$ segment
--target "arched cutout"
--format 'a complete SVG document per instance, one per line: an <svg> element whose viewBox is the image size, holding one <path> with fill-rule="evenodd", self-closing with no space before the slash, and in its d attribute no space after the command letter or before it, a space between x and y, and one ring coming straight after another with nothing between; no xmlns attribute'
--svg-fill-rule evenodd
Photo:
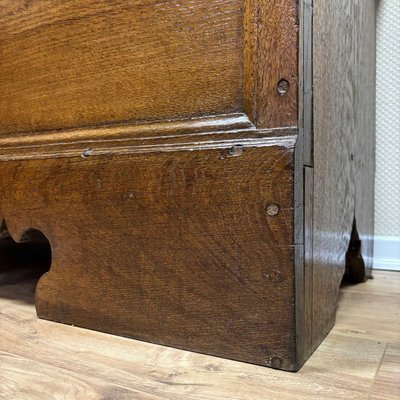
<svg viewBox="0 0 400 400"><path fill-rule="evenodd" d="M24 281L30 279L37 280L50 269L52 258L51 247L47 238L39 231L35 229L29 229L23 234L19 243L15 242L8 230L6 223L3 220L0 230L0 286L9 285Z"/></svg>
<svg viewBox="0 0 400 400"><path fill-rule="evenodd" d="M353 222L352 229L349 246L346 255L346 262L345 273L343 277L343 282L353 283L353 284L365 282L367 279L365 264L362 255L361 251L362 245L357 228L356 221L354 217Z"/></svg>

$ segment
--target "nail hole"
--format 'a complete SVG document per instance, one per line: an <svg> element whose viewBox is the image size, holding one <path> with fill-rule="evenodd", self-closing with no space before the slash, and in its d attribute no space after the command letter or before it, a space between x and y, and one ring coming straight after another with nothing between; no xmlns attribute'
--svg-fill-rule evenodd
<svg viewBox="0 0 400 400"><path fill-rule="evenodd" d="M282 79L278 82L277 89L277 90L280 96L286 95L288 93L289 89L289 83L286 79Z"/></svg>

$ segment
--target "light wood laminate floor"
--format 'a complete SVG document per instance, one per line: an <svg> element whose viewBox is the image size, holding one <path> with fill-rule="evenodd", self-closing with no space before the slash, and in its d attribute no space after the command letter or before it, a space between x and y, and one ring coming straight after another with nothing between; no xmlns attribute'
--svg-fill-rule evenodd
<svg viewBox="0 0 400 400"><path fill-rule="evenodd" d="M51 399L114 400L138 399L149 400L163 399L178 400L227 399L231 400L308 399L400 399L400 273L374 271L375 279L360 285L344 287L341 292L336 326L299 373L289 373L150 344L36 319L34 304L34 281L26 281L16 284L0 285L0 399L11 400Z"/></svg>

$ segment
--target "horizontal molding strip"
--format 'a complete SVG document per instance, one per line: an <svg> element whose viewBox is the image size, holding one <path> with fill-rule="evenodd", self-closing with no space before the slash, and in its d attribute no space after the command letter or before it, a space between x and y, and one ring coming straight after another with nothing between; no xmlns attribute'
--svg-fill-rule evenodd
<svg viewBox="0 0 400 400"><path fill-rule="evenodd" d="M140 145L110 146L108 142L106 146L102 146L100 141L95 147L79 148L67 148L67 146L52 148L39 148L35 153L32 148L28 153L22 152L17 154L15 151L8 154L2 150L0 153L0 161L14 161L34 159L52 158L73 157L81 156L83 158L88 158L93 156L108 155L116 155L142 153L189 151L209 150L218 149L229 149L235 146L242 146L244 151L247 148L262 147L281 146L289 148L294 148L297 138L294 134L290 136L284 136L257 138L242 138L218 140L211 140L171 143L144 145Z"/></svg>
<svg viewBox="0 0 400 400"><path fill-rule="evenodd" d="M235 114L217 115L211 116L177 120L170 120L130 124L110 125L87 127L82 127L71 129L48 131L2 134L0 136L0 147L7 146L15 146L38 145L52 143L58 143L83 141L110 140L120 140L136 138L145 139L151 139L165 137L169 137L172 135L211 133L218 131L245 130L256 129L245 114Z"/></svg>
<svg viewBox="0 0 400 400"><path fill-rule="evenodd" d="M82 156L84 158L97 155L139 153L175 151L185 151L228 148L237 145L248 147L260 147L277 145L291 147L296 143L298 129L293 127L257 130L243 113L226 116L218 116L177 121L171 121L133 125L126 125L86 128L70 130L22 134L4 135L0 136L0 161L11 161L28 159L70 157Z"/></svg>

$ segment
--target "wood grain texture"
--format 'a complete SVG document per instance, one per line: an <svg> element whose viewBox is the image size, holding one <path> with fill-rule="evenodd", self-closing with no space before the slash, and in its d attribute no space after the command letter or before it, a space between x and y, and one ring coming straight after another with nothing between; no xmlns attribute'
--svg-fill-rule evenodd
<svg viewBox="0 0 400 400"><path fill-rule="evenodd" d="M237 145L256 147L277 144L286 144L290 146L295 143L298 132L296 128L255 129L246 116L240 114L236 115L221 116L174 121L170 121L130 125L130 124L94 127L83 129L75 129L59 131L49 131L33 134L4 135L0 140L0 161L10 161L41 158L53 158L81 156L83 157L116 154L197 150L204 150L210 148L226 148Z"/></svg>
<svg viewBox="0 0 400 400"><path fill-rule="evenodd" d="M35 147L47 144L63 144L71 142L95 142L103 140L122 140L133 139L140 140L153 139L161 137L180 137L185 135L212 134L234 131L249 130L255 130L253 125L245 114L232 114L174 120L168 120L152 122L131 124L112 124L82 128L65 129L61 130L40 132L33 134L31 132L14 135L0 135L0 145L1 149L8 147L14 148L28 146Z"/></svg>
<svg viewBox="0 0 400 400"><path fill-rule="evenodd" d="M326 2L322 0L313 0L313 42L314 152L313 247L313 348L319 344L334 324L339 287L344 271L346 251L349 245L353 219L357 219L360 236L372 234L373 208L374 132L373 113L374 105L374 51L375 17L374 2L367 0ZM370 243L367 248L362 249L363 255L367 258L371 256Z"/></svg>
<svg viewBox="0 0 400 400"><path fill-rule="evenodd" d="M302 294L303 298L303 313L299 315L303 317L301 322L304 324L303 329L303 338L304 358L313 353L313 311L313 258L313 196L314 190L313 173L313 169L309 167L305 167L304 170L304 275L304 286Z"/></svg>
<svg viewBox="0 0 400 400"><path fill-rule="evenodd" d="M400 343L395 344L388 344L380 367L371 392L370 397L371 400L395 400L400 398ZM400 331L399 336L400 338Z"/></svg>
<svg viewBox="0 0 400 400"><path fill-rule="evenodd" d="M367 271L367 275L371 275L373 259L374 215L375 171L375 133L376 127L375 98L376 76L376 11L377 1L367 1L359 4L355 9L355 14L360 16L356 19L357 27L357 36L353 39L357 42L355 94L354 112L355 130L358 134L354 136L356 150L353 154L353 162L355 191L355 218L357 222L357 227L362 245L362 253Z"/></svg>
<svg viewBox="0 0 400 400"><path fill-rule="evenodd" d="M298 77L299 31L298 0L272 0L268 1L258 0L245 0L245 24L244 70L245 112L258 128L267 128L298 125ZM282 80L288 81L288 88L286 93L278 93L278 83Z"/></svg>
<svg viewBox="0 0 400 400"><path fill-rule="evenodd" d="M242 110L243 21L242 0L195 1L191 0L178 1L146 0L122 1L69 0L65 1L43 0L33 2L5 0L0 9L0 49L1 53L0 72L0 133L56 129L131 120L149 120L235 112Z"/></svg>
<svg viewBox="0 0 400 400"><path fill-rule="evenodd" d="M294 186L295 208L294 212L295 240L297 250L295 263L296 267L296 323L298 350L299 358L307 359L312 353L312 292L311 288L312 272L312 223L313 171L310 167L310 151L313 138L312 125L312 33L312 3L306 0L301 0L299 4L299 59L298 100L298 135L295 150Z"/></svg>
<svg viewBox="0 0 400 400"><path fill-rule="evenodd" d="M4 400L8 399L21 400L74 400L78 399L93 400L130 400L139 398L145 400L159 400L163 398L155 394L148 394L128 389L122 386L112 385L99 379L86 377L72 371L68 372L62 369L22 357L17 357L0 351L0 399ZM25 383L21 385L21 380Z"/></svg>
<svg viewBox="0 0 400 400"><path fill-rule="evenodd" d="M313 131L313 0L301 0L299 3L299 102L299 124L300 136L302 139L302 165L309 167L313 165Z"/></svg>
<svg viewBox="0 0 400 400"><path fill-rule="evenodd" d="M350 290L343 290L340 296L338 311L338 317L335 326L335 331L348 335L366 338L373 340L377 338L381 338L390 343L400 342L400 320L399 316L400 304L400 298L399 291L400 289L399 276L388 274L380 274L378 281L372 280L368 281L365 285L356 285ZM363 303L359 305L357 310L353 309L345 310L343 304L347 305L353 302L358 298L359 294L366 290L370 296L365 298ZM357 320L357 327L353 330L349 330L348 327L353 320ZM376 312L380 307L376 305L385 304L385 313ZM359 316L364 313L363 319ZM393 318L387 316L392 314ZM374 276L377 272L378 271L374 271Z"/></svg>
<svg viewBox="0 0 400 400"><path fill-rule="evenodd" d="M37 298L38 316L85 327L288 370L297 370L333 326L337 299L354 217L357 221L368 272L372 253L374 145L374 5L367 0L327 2L320 0L287 0L149 1L39 0L34 2L5 0L0 11L0 209L8 230L17 241L25 241L24 233L31 227L42 231L49 240L53 255L52 270L40 281Z"/></svg>
<svg viewBox="0 0 400 400"><path fill-rule="evenodd" d="M53 0L30 2L8 0L3 2L0 11L0 49L2 57L0 63L0 133L27 132L89 126L126 121L160 120L229 113L246 112L257 128L297 126L298 30L297 0L276 0L267 2L259 0L177 1L100 1L87 0L78 2L71 0L60 3ZM283 79L290 83L286 94L278 93L278 83Z"/></svg>
<svg viewBox="0 0 400 400"><path fill-rule="evenodd" d="M335 328L299 373L293 374L160 346L37 319L32 301L35 284L30 281L14 285L0 286L0 324L2 331L0 338L0 398L5 400L62 399L123 399L233 400L275 400L366 399L372 387L372 393L389 400L396 399L397 383L395 350L398 345L391 340L395 331L399 334L397 314L392 312L400 303L400 273L376 271L374 280L362 285L344 287L339 302L338 321L343 323L339 330ZM388 321L384 326L374 322L377 318ZM369 302L370 306L367 313L362 307ZM376 386L381 382L380 390Z"/></svg>
<svg viewBox="0 0 400 400"><path fill-rule="evenodd" d="M295 347L293 209L293 143L289 147L283 138L275 138L283 141L283 145L265 143L264 147L240 147L237 155L230 147L193 151L149 152L120 156L56 158L3 163L0 188L2 216L15 240L19 241L26 230L33 228L40 230L49 240L52 248L52 265L50 271L39 281L36 302L39 317L177 347L290 370L299 368ZM265 208L271 203L279 206L279 215L269 216Z"/></svg>

